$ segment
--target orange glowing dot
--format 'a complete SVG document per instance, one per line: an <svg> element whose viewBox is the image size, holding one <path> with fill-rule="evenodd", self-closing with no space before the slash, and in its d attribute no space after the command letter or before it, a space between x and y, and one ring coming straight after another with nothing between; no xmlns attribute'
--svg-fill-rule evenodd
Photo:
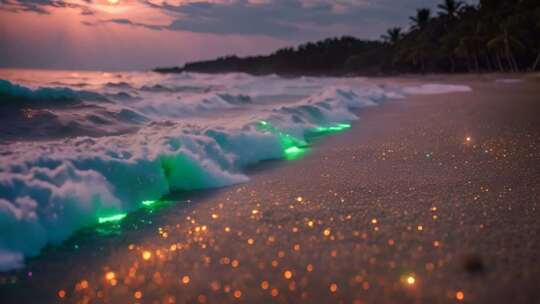
<svg viewBox="0 0 540 304"><path fill-rule="evenodd" d="M235 259L235 260L232 261L231 264L232 267L235 268L239 266L239 261Z"/></svg>
<svg viewBox="0 0 540 304"><path fill-rule="evenodd" d="M66 296L66 292L63 290L59 290L58 293L58 297L63 298Z"/></svg>
<svg viewBox="0 0 540 304"><path fill-rule="evenodd" d="M457 291L456 294L456 298L458 301L462 301L464 298L464 293L461 291Z"/></svg>
<svg viewBox="0 0 540 304"><path fill-rule="evenodd" d="M230 232L230 228L229 227L225 227L224 230L226 232Z"/></svg>
<svg viewBox="0 0 540 304"><path fill-rule="evenodd" d="M212 213L212 218L214 219L218 219L219 217L219 215L214 213L213 215Z"/></svg>
<svg viewBox="0 0 540 304"><path fill-rule="evenodd" d="M313 227L314 226L314 222L310 220L311 221L307 221L309 222L307 223L309 227Z"/></svg>
<svg viewBox="0 0 540 304"><path fill-rule="evenodd" d="M152 253L149 251L143 251L142 256L142 257L144 260L148 260L152 257Z"/></svg>
<svg viewBox="0 0 540 304"><path fill-rule="evenodd" d="M337 284L333 283L331 283L329 288L332 293L333 293L337 292L338 288Z"/></svg>
<svg viewBox="0 0 540 304"><path fill-rule="evenodd" d="M260 212L256 209L253 209L252 212L253 215L255 215L259 213Z"/></svg>
<svg viewBox="0 0 540 304"><path fill-rule="evenodd" d="M253 245L254 244L254 240L251 238L250 239L249 238L247 242L249 245Z"/></svg>
<svg viewBox="0 0 540 304"><path fill-rule="evenodd" d="M408 276L406 280L407 282L407 284L411 285L415 284L416 280L415 277L411 276Z"/></svg>
<svg viewBox="0 0 540 304"><path fill-rule="evenodd" d="M269 288L269 283L268 281L265 281L261 282L261 287L264 291L265 290Z"/></svg>
<svg viewBox="0 0 540 304"><path fill-rule="evenodd" d="M434 241L433 244L434 247L439 247L440 246L440 242L438 241Z"/></svg>
<svg viewBox="0 0 540 304"><path fill-rule="evenodd" d="M295 251L299 251L300 249L300 245L299 244L295 244L293 247L294 252Z"/></svg>
<svg viewBox="0 0 540 304"><path fill-rule="evenodd" d="M378 222L376 218L373 218L371 221L372 224L377 224Z"/></svg>
<svg viewBox="0 0 540 304"><path fill-rule="evenodd" d="M312 264L308 264L306 268L306 269L308 272L312 272L314 268Z"/></svg>
<svg viewBox="0 0 540 304"><path fill-rule="evenodd" d="M235 298L240 298L242 296L242 292L239 290L235 290L233 294Z"/></svg>
<svg viewBox="0 0 540 304"><path fill-rule="evenodd" d="M186 275L182 277L181 280L183 284L189 284L190 280L190 277L187 275Z"/></svg>
<svg viewBox="0 0 540 304"><path fill-rule="evenodd" d="M326 228L323 232L324 236L329 236L331 234L331 230L330 228Z"/></svg>
<svg viewBox="0 0 540 304"><path fill-rule="evenodd" d="M302 202L303 200L304 199L300 196L295 199L299 202Z"/></svg>
<svg viewBox="0 0 540 304"><path fill-rule="evenodd" d="M291 271L287 270L286 270L283 275L285 275L283 276L287 279L291 279L293 275L293 273Z"/></svg>
<svg viewBox="0 0 540 304"><path fill-rule="evenodd" d="M214 291L218 291L220 289L221 285L218 281L212 281L210 285L211 285L211 287Z"/></svg>
<svg viewBox="0 0 540 304"><path fill-rule="evenodd" d="M423 226L422 225L418 225L417 228L418 231L422 231L423 230Z"/></svg>
<svg viewBox="0 0 540 304"><path fill-rule="evenodd" d="M279 294L279 290L277 288L273 288L271 291L271 295L274 297L278 296Z"/></svg>
<svg viewBox="0 0 540 304"><path fill-rule="evenodd" d="M369 282L364 282L362 283L362 287L364 290L368 290L370 287L370 286Z"/></svg>
<svg viewBox="0 0 540 304"><path fill-rule="evenodd" d="M107 272L105 276L105 277L107 280L111 280L115 279L115 273L111 271L109 272Z"/></svg>
<svg viewBox="0 0 540 304"><path fill-rule="evenodd" d="M142 297L142 292L140 291L136 291L134 294L134 298L137 299L141 299Z"/></svg>
<svg viewBox="0 0 540 304"><path fill-rule="evenodd" d="M469 142L473 139L469 136L467 138L466 136L466 141Z"/></svg>
<svg viewBox="0 0 540 304"><path fill-rule="evenodd" d="M80 285L82 289L84 289L88 288L89 285L87 280L84 280L80 282Z"/></svg>
<svg viewBox="0 0 540 304"><path fill-rule="evenodd" d="M206 299L207 299L205 295L203 294L202 294L197 297L199 298L197 298L199 303L206 303Z"/></svg>

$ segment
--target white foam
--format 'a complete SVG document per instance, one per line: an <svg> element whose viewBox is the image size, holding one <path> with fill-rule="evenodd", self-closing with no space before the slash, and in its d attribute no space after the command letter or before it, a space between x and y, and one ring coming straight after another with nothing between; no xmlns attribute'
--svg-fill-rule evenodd
<svg viewBox="0 0 540 304"><path fill-rule="evenodd" d="M424 84L417 86L410 86L403 88L404 94L417 95L424 95L443 94L463 92L470 92L473 90L469 86L463 85L436 84Z"/></svg>

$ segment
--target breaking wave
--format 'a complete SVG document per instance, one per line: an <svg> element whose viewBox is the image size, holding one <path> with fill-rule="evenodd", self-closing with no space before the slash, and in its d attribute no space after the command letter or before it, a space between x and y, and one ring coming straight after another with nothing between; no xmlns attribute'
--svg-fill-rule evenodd
<svg viewBox="0 0 540 304"><path fill-rule="evenodd" d="M107 99L100 94L88 91L79 91L64 87L43 87L34 89L21 85L12 83L6 80L0 79L0 106L9 104L16 105L50 106L54 106L59 104L79 102L83 100L106 101Z"/></svg>

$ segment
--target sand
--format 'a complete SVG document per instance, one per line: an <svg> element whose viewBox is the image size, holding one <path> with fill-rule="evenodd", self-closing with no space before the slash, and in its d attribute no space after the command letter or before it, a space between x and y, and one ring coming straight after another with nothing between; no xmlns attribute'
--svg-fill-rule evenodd
<svg viewBox="0 0 540 304"><path fill-rule="evenodd" d="M50 248L41 256L28 262L25 270L0 275L0 303L50 303L54 302L109 303L218 303L233 302L256 303L456 303L540 303L540 99L540 82L532 76L521 82L495 82L496 76L438 76L421 78L375 79L379 83L414 83L428 81L471 85L473 92L419 96L388 102L382 106L362 110L352 130L322 139L299 160L266 163L252 170L252 180L246 184L173 198L177 204L132 214L118 227L111 227L98 236L93 230L82 233L62 246Z"/></svg>

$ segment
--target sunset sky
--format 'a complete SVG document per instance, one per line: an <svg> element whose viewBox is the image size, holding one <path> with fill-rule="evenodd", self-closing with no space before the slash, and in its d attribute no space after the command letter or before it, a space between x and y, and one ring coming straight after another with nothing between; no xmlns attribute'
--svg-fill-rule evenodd
<svg viewBox="0 0 540 304"><path fill-rule="evenodd" d="M413 15L416 8L423 7L435 8L439 1L429 0L167 0L64 0L0 0L0 67L22 67L27 68L124 70L147 69L159 66L181 65L185 62L230 54L246 55L271 52L280 47L333 36L352 35L362 38L378 38L387 28L398 25L404 27L408 26L408 16Z"/></svg>

